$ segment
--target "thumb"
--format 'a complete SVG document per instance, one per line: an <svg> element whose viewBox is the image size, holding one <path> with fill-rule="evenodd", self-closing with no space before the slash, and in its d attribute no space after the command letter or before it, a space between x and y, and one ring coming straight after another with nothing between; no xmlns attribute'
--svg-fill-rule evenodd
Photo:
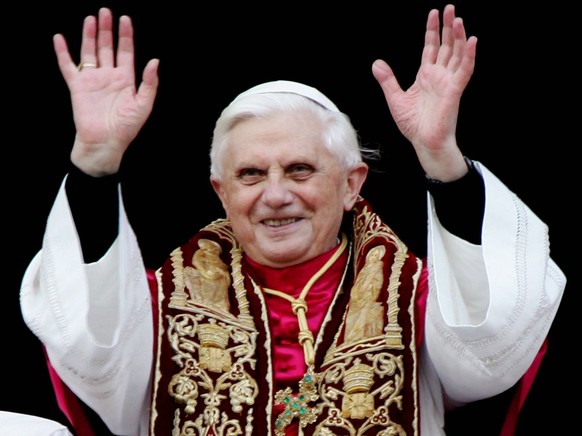
<svg viewBox="0 0 582 436"><path fill-rule="evenodd" d="M395 76L392 69L384 60L378 59L373 63L372 68L372 72L375 78L381 87L387 100L394 94L402 91L398 81Z"/></svg>
<svg viewBox="0 0 582 436"><path fill-rule="evenodd" d="M147 63L142 76L142 81L138 88L137 97L142 103L151 108L155 99L159 82L158 71L159 59L152 59Z"/></svg>

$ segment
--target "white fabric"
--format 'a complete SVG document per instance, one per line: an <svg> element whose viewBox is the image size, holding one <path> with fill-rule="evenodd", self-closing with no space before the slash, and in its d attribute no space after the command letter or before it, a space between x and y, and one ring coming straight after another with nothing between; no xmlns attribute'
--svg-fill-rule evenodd
<svg viewBox="0 0 582 436"><path fill-rule="evenodd" d="M119 236L103 258L96 263L84 264L79 241L67 200L63 183L48 218L42 249L34 258L25 273L21 291L21 305L25 321L31 330L45 345L50 360L60 377L85 403L90 405L103 418L113 433L123 435L137 435L140 423L148 407L153 356L153 331L151 302L146 273L135 236L121 207Z"/></svg>
<svg viewBox="0 0 582 436"><path fill-rule="evenodd" d="M565 276L549 257L547 227L523 203L483 166L475 163L484 178L486 189L486 207L481 246L472 245L447 232L438 221L429 195L429 260L430 272L425 341L420 351L420 381L421 435L443 435L444 411L449 407L495 395L515 384L533 360L547 333L557 310L566 282ZM151 304L144 269L136 240L122 207L120 217L120 236L105 256L97 263L86 265L82 263L81 250L62 186L49 217L43 247L28 268L23 279L21 301L24 318L30 328L45 344L57 372L78 396L97 411L114 432L126 435L147 435L152 357Z"/></svg>
<svg viewBox="0 0 582 436"><path fill-rule="evenodd" d="M36 416L11 412L5 411L0 411L0 435L5 436L72 436L72 434L67 427L55 421Z"/></svg>
<svg viewBox="0 0 582 436"><path fill-rule="evenodd" d="M559 305L566 283L565 275L550 258L547 226L490 172L477 162L477 168L483 176L486 188L486 203L481 246L472 245L448 233L439 223L430 200L428 255L430 273L425 336L426 348L451 405L473 401L493 396L513 386L531 364L546 337Z"/></svg>

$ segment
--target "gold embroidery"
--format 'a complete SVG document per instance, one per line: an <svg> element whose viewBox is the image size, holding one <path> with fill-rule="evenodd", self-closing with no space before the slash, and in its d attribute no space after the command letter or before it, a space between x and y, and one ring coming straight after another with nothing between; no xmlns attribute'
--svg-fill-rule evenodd
<svg viewBox="0 0 582 436"><path fill-rule="evenodd" d="M321 399L319 409L328 409L327 416L316 428L314 435L329 435L334 434L330 429L335 427L343 430L342 434L363 435L376 426L384 427L384 431L373 434L406 435L400 424L391 420L389 410L394 407L402 409L402 392L405 386L404 367L402 357L386 352L380 353L368 353L357 359L348 358L333 365L326 369L323 383L319 390ZM370 392L374 380L386 380ZM374 403L376 397L383 399L383 404L377 407ZM344 391L333 387L343 380ZM356 425L349 418L359 420ZM341 410L339 406L339 399L341 399ZM362 359L366 359L366 363L362 363Z"/></svg>
<svg viewBox="0 0 582 436"><path fill-rule="evenodd" d="M258 334L250 311L241 267L242 251L233 236L228 220L216 220L204 229L230 242L231 270L221 259L222 246L211 237L198 239L198 248L192 258L192 266L185 266L182 248L175 249L171 254L171 269L173 288L168 306L179 311L177 315L164 317L168 325L166 329L160 328L174 351L172 360L180 368L172 377L167 387L168 392L183 408L177 408L173 420L173 435L212 434L218 436L243 434L241 427L244 421L244 435L253 435L253 409L258 393L258 385L254 377L256 362L256 339ZM238 316L234 316L230 311L229 287L232 286L239 311ZM163 289L162 274L157 272L159 288ZM153 409L151 419L156 420L157 414ZM230 402L230 413L227 406L225 402Z"/></svg>
<svg viewBox="0 0 582 436"><path fill-rule="evenodd" d="M174 289L171 294L170 300L170 304L176 307L185 307L188 295L185 290L183 271L183 260L182 251L179 247L171 252L172 271L173 273L172 281L174 285Z"/></svg>
<svg viewBox="0 0 582 436"><path fill-rule="evenodd" d="M389 296L388 301L388 323L385 328L386 338L387 344L394 348L403 349L404 347L402 340L402 328L398 322L398 314L400 310L398 302L400 295L398 290L400 283L400 276L402 272L402 268L407 257L407 252L397 251L392 266L392 272L388 287Z"/></svg>
<svg viewBox="0 0 582 436"><path fill-rule="evenodd" d="M342 405L342 417L356 419L361 419L369 417L373 414L374 406L374 397L370 395L369 391L373 384L373 379L374 371L372 367L361 363L356 363L352 368L345 372L343 378L345 395Z"/></svg>
<svg viewBox="0 0 582 436"><path fill-rule="evenodd" d="M212 435L217 436L227 435L228 436L235 436L243 434L241 427L241 422L238 418L226 419L224 415L219 418L218 411L214 411L211 417L206 413L202 416L198 416L194 421L190 420L186 420L180 429L181 415L179 409L174 412L172 436ZM247 422L252 421L252 417L247 416ZM208 423L210 422L214 423L209 428ZM247 427L246 435L250 435Z"/></svg>
<svg viewBox="0 0 582 436"><path fill-rule="evenodd" d="M196 428L199 434L231 435L242 434L238 420L228 419L228 414L222 413L223 403L228 400L234 413L243 413L243 405L253 405L258 394L258 384L245 367L255 368L256 332L250 332L230 324L224 323L200 314L191 314L183 313L173 317L167 316L168 326L167 338L174 351L173 361L182 369L174 374L168 386L168 393L179 403L184 404L184 411L187 416L191 415L196 420L180 419L180 414L175 415L174 424L174 434L184 435ZM203 413L195 413L200 400L204 405ZM236 356L236 361L232 361L232 355ZM246 412L252 414L252 408ZM229 341L233 344L228 347Z"/></svg>
<svg viewBox="0 0 582 436"><path fill-rule="evenodd" d="M185 370L173 375L168 388L170 395L174 397L178 403L182 403L186 405L184 411L189 414L194 413L198 397L198 384L194 382L190 379L189 374L193 372L195 363L190 358L184 362Z"/></svg>
<svg viewBox="0 0 582 436"><path fill-rule="evenodd" d="M199 249L195 251L192 261L193 267L186 266L183 272L185 285L189 290L192 301L199 304L202 304L217 310L228 311L230 307L228 297L228 290L231 282L228 267L219 257L222 250L219 244L209 239L199 239L198 242Z"/></svg>
<svg viewBox="0 0 582 436"><path fill-rule="evenodd" d="M228 331L222 327L216 324L216 320L211 319L209 323L200 325L198 334L200 341L200 348L199 352L200 362L200 368L218 373L228 371L231 366L231 355L225 350L228 340Z"/></svg>
<svg viewBox="0 0 582 436"><path fill-rule="evenodd" d="M221 281L232 283L237 304L238 311L237 320L244 328L255 329L254 319L250 313L248 301L244 282L245 278L242 272L242 259L243 251L234 237L229 221L225 219L218 219L204 228L203 232L211 232L227 242L231 247L229 253L231 257L230 270L225 268L229 277L223 276L220 271L225 265L219 257L217 261L220 266L217 278L219 283L212 285L218 287L221 295ZM171 269L173 288L170 298L169 307L177 309L184 309L193 307L188 302L196 301L197 304L216 310L220 310L223 317L233 318L233 314L222 308L230 306L228 296L224 299L210 296L210 298L202 297L198 291L192 296L193 292L186 293L186 281L188 286L197 289L197 283L199 283L198 270L192 271L192 267L184 265L182 249L178 247L171 254ZM217 242L205 237L203 244L217 244ZM212 251L213 247L207 247Z"/></svg>
<svg viewBox="0 0 582 436"><path fill-rule="evenodd" d="M324 377L318 391L320 395L320 421L315 428L314 435L348 434L353 435L379 434L406 435L405 427L392 419L403 409L405 388L410 384L405 372L404 355L386 351L386 347L396 350L404 349L401 327L399 323L401 274L408 255L408 249L375 213L364 207L360 212L355 214L354 225L355 232L354 245L355 250L354 267L369 246L365 265L356 277L343 325L334 338L334 342L326 354L322 368ZM392 244L395 248L389 277L383 277L383 267L377 261L385 262L385 252ZM417 404L414 396L414 420L411 426L415 435L417 430ZM377 301L383 286L387 289L387 301ZM418 269L413 281L416 285L422 264L418 262ZM406 299L407 308L414 308L414 300ZM415 372L412 367L410 376L416 383ZM409 347L414 350L414 333ZM387 314L387 323L383 320Z"/></svg>
<svg viewBox="0 0 582 436"><path fill-rule="evenodd" d="M218 219L207 226L204 230L211 231L225 240L231 245L230 253L231 257L231 263L232 287L234 288L239 310L238 320L247 328L255 328L254 319L249 310L249 302L246 296L247 292L244 283L244 276L242 272L242 261L243 251L235 237L230 226L230 222L226 219Z"/></svg>
<svg viewBox="0 0 582 436"><path fill-rule="evenodd" d="M359 272L351 291L349 307L346 320L346 325L345 342L349 342L381 335L384 324L384 310L382 304L377 301L384 281L383 272L383 260L386 250L384 246L380 245L371 249L366 257L366 264Z"/></svg>
<svg viewBox="0 0 582 436"><path fill-rule="evenodd" d="M396 250L388 285L388 323L384 328L386 344L392 348L403 349L404 347L402 340L402 329L398 322L398 316L400 309L398 301L400 295L398 290L400 285L400 276L402 272L402 268L408 256L408 248L391 230L386 224L382 222L379 216L371 211L368 207L364 207L359 214L356 214L354 220L354 227L356 236L355 241L356 254L355 258L356 260L368 242L375 238L379 237L383 238L386 242L395 246Z"/></svg>
<svg viewBox="0 0 582 436"><path fill-rule="evenodd" d="M228 313L216 310L217 306L205 308L208 302L192 305L191 289L184 284L193 278L186 278L181 248L176 250L171 255L173 288L169 300L161 305L179 311L172 316L164 316L164 325L160 332L173 350L171 361L179 366L167 389L180 406L176 406L172 436L212 434L219 436L244 434L250 436L256 433L254 416L259 385L254 378L257 333L246 294L245 279L241 270L242 250L233 236L228 220L217 220L205 228L222 247L230 247L231 302L236 301L238 312ZM407 248L377 216L365 206L355 213L352 266L359 265L365 252L380 244L390 252L395 251L390 275L379 280L387 291L387 301L375 301L384 307L387 322L383 334L339 343L345 336L349 307L344 316L344 320L325 358L317 378L314 394L319 396L311 412L315 417L307 430L315 435L350 434L354 435L383 434L406 435L402 426L392 420L402 418L402 414L394 411L402 410L409 400L405 389L413 389L413 422L405 424L412 434L417 434L418 407L416 395L415 360L404 370L404 356L386 349L402 349L402 329L399 323L400 304L407 306L408 316L414 318L413 289L411 298L406 291L405 303L399 301L402 269L407 261ZM419 261L412 283L416 287L422 265ZM414 333L406 346L414 350ZM266 414L269 421L272 412L269 407ZM155 423L155 409L152 414Z"/></svg>

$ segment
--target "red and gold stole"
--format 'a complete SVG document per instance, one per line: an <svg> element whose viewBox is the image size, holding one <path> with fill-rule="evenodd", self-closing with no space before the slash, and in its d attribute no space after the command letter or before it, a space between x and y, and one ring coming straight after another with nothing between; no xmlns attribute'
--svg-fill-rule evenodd
<svg viewBox="0 0 582 436"><path fill-rule="evenodd" d="M158 317L154 382L151 419L151 434L280 434L276 424L281 415L275 408L275 394L284 384L278 375L291 374L287 381L292 383L302 371L281 371L278 341L292 339L274 336L276 320L261 286L268 286L243 259L244 255L227 220L217 220L204 228L187 243L173 251L163 266L156 272L158 288ZM298 420L305 434L350 434L374 435L382 432L415 435L419 433L415 299L423 265L372 210L366 200L360 199L353 210L353 227L345 257L338 260L322 278L325 289L333 289L330 299L308 316L309 329L314 333L315 367L313 400L308 403L310 420ZM297 386L291 386L294 400L300 393Z"/></svg>

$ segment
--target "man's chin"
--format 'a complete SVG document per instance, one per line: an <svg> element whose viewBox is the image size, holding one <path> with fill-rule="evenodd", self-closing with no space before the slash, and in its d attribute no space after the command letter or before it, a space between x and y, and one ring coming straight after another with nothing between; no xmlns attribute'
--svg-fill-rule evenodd
<svg viewBox="0 0 582 436"><path fill-rule="evenodd" d="M308 260L309 247L304 246L300 247L295 243L291 244L281 241L281 243L271 243L259 250L256 257L254 257L248 252L249 256L254 259L262 259L259 263L269 266L279 268L286 267L298 264Z"/></svg>

